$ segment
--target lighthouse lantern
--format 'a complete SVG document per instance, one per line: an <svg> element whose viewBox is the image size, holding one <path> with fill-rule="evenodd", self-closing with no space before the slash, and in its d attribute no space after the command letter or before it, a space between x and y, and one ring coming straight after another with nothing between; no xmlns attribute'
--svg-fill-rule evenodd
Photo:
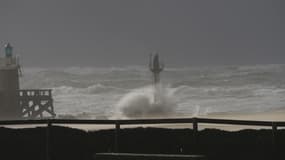
<svg viewBox="0 0 285 160"><path fill-rule="evenodd" d="M5 54L6 58L8 58L12 57L12 52L13 48L9 43L5 45Z"/></svg>

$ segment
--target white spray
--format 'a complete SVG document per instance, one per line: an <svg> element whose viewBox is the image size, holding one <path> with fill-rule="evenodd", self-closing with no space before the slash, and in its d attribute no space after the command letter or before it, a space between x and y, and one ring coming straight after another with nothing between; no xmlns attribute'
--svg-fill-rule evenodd
<svg viewBox="0 0 285 160"><path fill-rule="evenodd" d="M122 117L127 118L161 118L173 116L176 103L170 91L166 88L161 87L161 85L159 85L155 87L151 86L147 86L142 88L136 89L122 97L120 101L118 102L117 107Z"/></svg>
<svg viewBox="0 0 285 160"><path fill-rule="evenodd" d="M172 97L170 93L167 89L162 87L160 83L160 72L162 72L164 68L164 65L160 63L158 52L153 55L150 55L149 68L153 75L153 85L138 89L134 90L133 92L129 93L122 98L119 102L117 108L119 108L122 116L129 118L140 118L151 117L155 118L160 117L168 117L172 115L174 110L175 102Z"/></svg>

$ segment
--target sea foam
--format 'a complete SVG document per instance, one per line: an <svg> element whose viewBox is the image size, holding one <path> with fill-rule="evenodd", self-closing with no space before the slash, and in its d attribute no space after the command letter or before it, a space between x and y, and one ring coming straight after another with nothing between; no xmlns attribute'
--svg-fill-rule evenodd
<svg viewBox="0 0 285 160"><path fill-rule="evenodd" d="M161 87L161 84L156 87L152 86L148 86L134 90L122 97L116 106L123 117L132 118L161 117L165 117L172 116L176 113L175 112L176 103L170 91L166 88Z"/></svg>
<svg viewBox="0 0 285 160"><path fill-rule="evenodd" d="M120 118L168 117L189 117L220 113L230 114L237 113L252 113L265 112L269 110L285 109L285 65L262 65L260 66L228 66L206 67L166 68L161 75L161 81L165 86L160 87L156 94L154 88L148 84L152 84L151 74L145 66L138 67L102 68L93 67L83 68L79 67L57 68L24 68L23 75L20 80L22 89L32 88L49 88L53 89L53 95L55 111L58 115L74 116L76 118L81 118L112 119L114 115ZM157 98L160 103L154 103L154 94Z"/></svg>

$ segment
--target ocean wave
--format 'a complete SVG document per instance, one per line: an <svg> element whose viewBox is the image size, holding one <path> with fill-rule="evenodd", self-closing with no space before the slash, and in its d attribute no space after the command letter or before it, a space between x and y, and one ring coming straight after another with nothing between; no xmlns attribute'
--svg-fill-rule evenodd
<svg viewBox="0 0 285 160"><path fill-rule="evenodd" d="M166 117L171 116L176 113L174 112L176 105L176 103L173 96L167 89L157 84L156 86L148 86L134 90L129 93L128 93L121 98L118 102L116 106L116 107L121 114L122 115L118 118L124 117L131 118L136 118L157 117Z"/></svg>
<svg viewBox="0 0 285 160"><path fill-rule="evenodd" d="M115 93L122 92L126 92L129 90L125 89L111 86L107 86L100 84L94 84L96 85L89 86L86 91L88 92L86 93L92 94L96 94L110 92L117 92Z"/></svg>
<svg viewBox="0 0 285 160"><path fill-rule="evenodd" d="M59 114L58 113L57 118L62 119L97 119L104 120L109 118L103 115L99 115L95 113L83 112L80 113L74 114Z"/></svg>
<svg viewBox="0 0 285 160"><path fill-rule="evenodd" d="M196 67L166 68L161 75L161 83L163 84L167 94L172 95L176 102L175 108L170 112L176 115L192 116L223 112L228 113L233 112L256 112L265 111L269 109L281 108L285 106L285 65L258 65L254 66L229 66L207 67ZM130 94L136 94L144 100L134 103L145 103L149 98L144 92L150 93L150 91L144 91L142 88L151 84L152 80L151 74L145 66L132 66L130 67L108 67L104 68L92 67L45 68L24 68L24 75L21 79L21 88L53 88L53 93L56 112L63 115L72 115L76 117L89 117L89 113L97 117L111 117L119 112L117 109L119 101ZM144 94L143 97L138 95Z"/></svg>
<svg viewBox="0 0 285 160"><path fill-rule="evenodd" d="M97 84L96 84L89 86L85 88L78 88L70 86L61 86L53 88L53 92L55 95L64 94L96 94L110 93L123 93L129 91L126 89L110 86L106 86L99 83Z"/></svg>

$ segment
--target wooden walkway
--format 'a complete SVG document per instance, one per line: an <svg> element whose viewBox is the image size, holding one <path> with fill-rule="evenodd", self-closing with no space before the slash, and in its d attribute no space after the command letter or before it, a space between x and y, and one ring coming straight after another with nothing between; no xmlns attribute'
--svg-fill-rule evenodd
<svg viewBox="0 0 285 160"><path fill-rule="evenodd" d="M206 158L205 156L199 155L188 155L170 154L146 154L128 153L96 153L94 157L94 159L99 160L205 160Z"/></svg>

